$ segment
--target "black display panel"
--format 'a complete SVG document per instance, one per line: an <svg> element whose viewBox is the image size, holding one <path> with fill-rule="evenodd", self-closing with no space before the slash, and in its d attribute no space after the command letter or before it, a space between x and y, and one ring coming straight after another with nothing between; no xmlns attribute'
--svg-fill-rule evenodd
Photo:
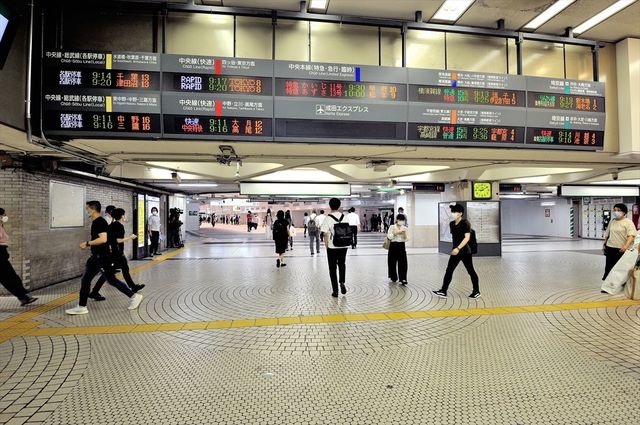
<svg viewBox="0 0 640 425"><path fill-rule="evenodd" d="M409 86L410 95L409 101L436 103L453 104L467 104L510 107L526 107L525 92L517 90L493 89L458 87L447 87L431 85L419 85L413 84Z"/></svg>
<svg viewBox="0 0 640 425"><path fill-rule="evenodd" d="M155 133L160 133L161 128L160 121L160 114L125 113L107 112L81 112L59 111L47 111L44 117L44 124L47 129L54 132L68 132L72 133L83 132L90 132L105 133L110 135L114 135L120 133L129 133L143 135L149 135Z"/></svg>
<svg viewBox="0 0 640 425"><path fill-rule="evenodd" d="M43 81L45 87L52 88L67 88L71 89L86 88L114 90L127 90L158 91L160 88L160 73L151 71L110 70L100 69L61 69L46 69Z"/></svg>
<svg viewBox="0 0 640 425"><path fill-rule="evenodd" d="M241 137L272 137L272 118L241 117L232 117L224 116L218 117L206 116L168 115L164 115L164 135L218 136Z"/></svg>
<svg viewBox="0 0 640 425"><path fill-rule="evenodd" d="M511 144L522 144L524 141L525 131L525 127L494 126L474 125L452 124L439 124L409 123L409 140L453 142L478 142L490 144L496 143Z"/></svg>
<svg viewBox="0 0 640 425"><path fill-rule="evenodd" d="M276 78L276 96L291 97L335 99L399 101L407 101L406 89L406 85L397 83L383 83L325 80Z"/></svg>
<svg viewBox="0 0 640 425"><path fill-rule="evenodd" d="M382 139L405 140L406 136L406 124L393 122L372 122L350 121L320 120L283 119L276 119L276 137L299 138L323 138L346 139Z"/></svg>
<svg viewBox="0 0 640 425"><path fill-rule="evenodd" d="M209 93L228 94L255 95L272 96L272 78L268 77L257 77L197 74L183 73L164 73L163 78L164 83L163 88L164 91Z"/></svg>
<svg viewBox="0 0 640 425"><path fill-rule="evenodd" d="M528 127L527 132L526 143L532 145L546 145L570 147L580 147L601 148L604 144L604 131L588 130L564 129L536 128Z"/></svg>
<svg viewBox="0 0 640 425"><path fill-rule="evenodd" d="M605 112L605 101L603 97L581 95L549 93L531 92L527 92L527 106L530 108L555 109L588 112Z"/></svg>

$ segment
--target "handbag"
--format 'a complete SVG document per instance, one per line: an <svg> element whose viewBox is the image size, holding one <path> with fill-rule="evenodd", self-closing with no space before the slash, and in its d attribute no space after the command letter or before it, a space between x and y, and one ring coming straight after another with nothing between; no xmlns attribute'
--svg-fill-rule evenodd
<svg viewBox="0 0 640 425"><path fill-rule="evenodd" d="M289 229L289 235L290 237L294 237L296 234L296 230L294 226L292 224Z"/></svg>
<svg viewBox="0 0 640 425"><path fill-rule="evenodd" d="M629 272L634 266L637 260L638 254L636 250L627 250L609 273L602 285L601 290L613 295L621 293L623 291L623 287L629 278Z"/></svg>
<svg viewBox="0 0 640 425"><path fill-rule="evenodd" d="M391 242L391 240L387 237L385 237L382 247L386 250L389 250Z"/></svg>

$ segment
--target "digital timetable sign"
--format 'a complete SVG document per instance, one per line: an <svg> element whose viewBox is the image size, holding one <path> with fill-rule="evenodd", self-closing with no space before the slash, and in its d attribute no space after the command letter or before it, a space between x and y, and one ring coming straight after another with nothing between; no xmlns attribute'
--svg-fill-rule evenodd
<svg viewBox="0 0 640 425"><path fill-rule="evenodd" d="M88 136L112 137L116 135L127 137L161 137L160 55L150 53L72 52L48 51L44 54L43 69L43 130L49 135Z"/></svg>
<svg viewBox="0 0 640 425"><path fill-rule="evenodd" d="M225 140L352 144L479 147L524 149L601 150L604 143L605 107L604 83L597 82L461 71L251 59L207 56L141 53L47 51L43 58L43 130L47 134L65 137L135 137L214 141Z"/></svg>

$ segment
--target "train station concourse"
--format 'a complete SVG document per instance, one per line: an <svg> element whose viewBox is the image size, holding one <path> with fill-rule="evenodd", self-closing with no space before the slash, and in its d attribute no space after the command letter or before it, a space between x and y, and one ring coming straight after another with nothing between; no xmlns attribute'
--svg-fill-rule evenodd
<svg viewBox="0 0 640 425"><path fill-rule="evenodd" d="M0 0L0 425L570 425L640 425L640 0Z"/></svg>

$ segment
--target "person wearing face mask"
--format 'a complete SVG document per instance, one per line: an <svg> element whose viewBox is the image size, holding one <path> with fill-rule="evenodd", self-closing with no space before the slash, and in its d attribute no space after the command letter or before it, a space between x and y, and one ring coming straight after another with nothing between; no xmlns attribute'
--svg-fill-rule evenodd
<svg viewBox="0 0 640 425"><path fill-rule="evenodd" d="M160 255L158 251L159 249L159 241L161 226L160 218L158 214L158 210L156 207L152 207L151 211L151 215L148 219L148 230L150 234L151 243L150 246L150 255Z"/></svg>
<svg viewBox="0 0 640 425"><path fill-rule="evenodd" d="M407 257L405 244L408 239L408 229L405 225L405 216L402 214L398 214L394 225L390 226L387 233L387 237L390 241L388 253L388 275L390 280L395 283L399 280L402 285L408 285L407 276Z"/></svg>
<svg viewBox="0 0 640 425"><path fill-rule="evenodd" d="M443 281L442 289L433 292L437 297L446 298L448 288L452 280L453 274L460 262L462 262L471 278L473 287L473 291L468 298L479 298L481 294L479 288L479 278L473 266L472 255L469 243L471 239L471 224L465 219L463 219L464 212L464 208L461 204L450 205L450 207L454 220L450 222L450 231L452 235L453 247Z"/></svg>
<svg viewBox="0 0 640 425"><path fill-rule="evenodd" d="M628 209L624 203L614 205L612 216L613 220L611 220L604 235L605 239L603 247L603 253L606 258L604 274L602 280L604 281L610 272L623 255L632 245L637 232L635 227L632 221L626 217Z"/></svg>
<svg viewBox="0 0 640 425"><path fill-rule="evenodd" d="M124 224L126 220L125 210L120 208L113 208L110 214L114 221L108 226L107 237L111 255L111 259L114 269L121 270L125 281L132 292L136 293L145 287L145 284L138 285L134 282L130 274L128 263L124 253L124 242L134 240L138 237L135 233L125 237L125 231ZM106 280L105 276L101 276L94 286L93 290L89 293L89 298L99 301L107 299L99 293Z"/></svg>
<svg viewBox="0 0 640 425"><path fill-rule="evenodd" d="M91 249L91 255L87 261L84 273L81 279L81 285L79 302L78 306L64 311L70 315L79 315L88 313L87 304L91 287L91 282L94 277L99 274L103 275L107 281L130 299L128 310L134 310L138 308L143 298L142 294L136 294L123 282L117 279L115 276L108 244L108 226L106 221L101 215L101 205L99 201L90 201L86 203L86 212L92 222L91 227L91 239L79 244L81 250Z"/></svg>
<svg viewBox="0 0 640 425"><path fill-rule="evenodd" d="M10 256L8 252L9 237L4 226L8 221L9 219L4 209L0 207L0 283L13 295L19 300L22 306L25 306L34 302L38 299L30 296L27 292L22 283L22 281L15 271L9 260Z"/></svg>

